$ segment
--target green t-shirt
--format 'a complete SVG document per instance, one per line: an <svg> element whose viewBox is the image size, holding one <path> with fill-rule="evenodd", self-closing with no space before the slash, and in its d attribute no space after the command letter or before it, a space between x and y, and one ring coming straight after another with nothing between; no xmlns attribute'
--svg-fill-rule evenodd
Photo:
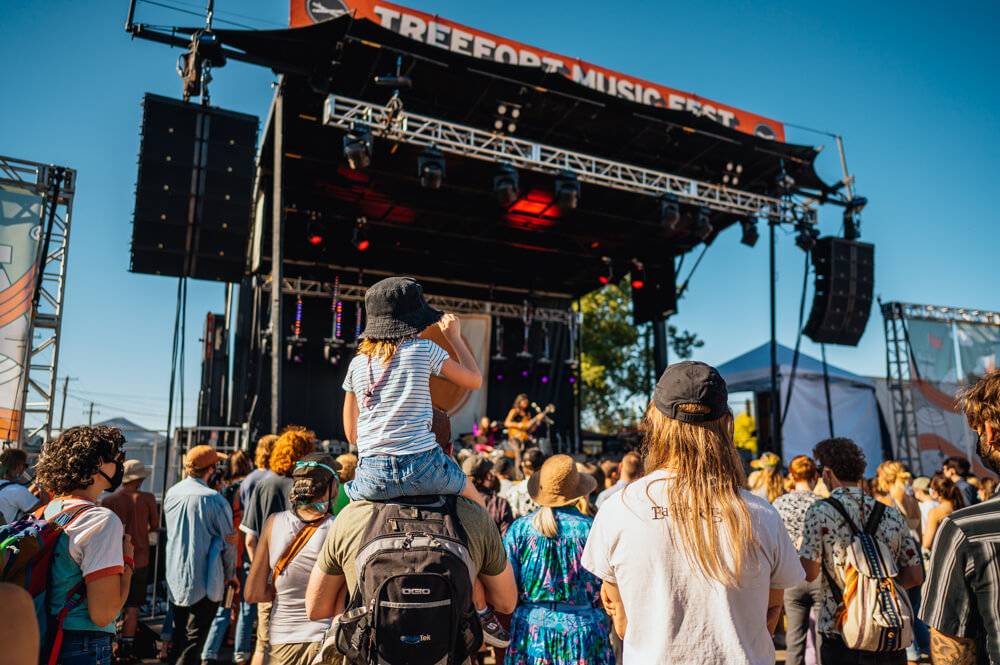
<svg viewBox="0 0 1000 665"><path fill-rule="evenodd" d="M350 499L344 488L345 483L339 483L339 489L338 494L332 508L332 514L336 516L350 503Z"/></svg>
<svg viewBox="0 0 1000 665"><path fill-rule="evenodd" d="M355 558L361 546L361 540L374 512L373 504L366 501L354 501L343 509L334 520L316 565L325 573L331 575L345 575L348 590L353 591L357 583L357 573L355 565ZM496 525L485 510L470 500L459 496L456 507L459 520L467 535L467 544L472 561L479 573L495 577L506 569L507 557Z"/></svg>

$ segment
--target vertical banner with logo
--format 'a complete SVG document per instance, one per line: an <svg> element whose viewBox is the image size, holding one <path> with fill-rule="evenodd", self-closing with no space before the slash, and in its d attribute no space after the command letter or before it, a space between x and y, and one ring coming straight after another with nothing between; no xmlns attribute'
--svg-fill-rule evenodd
<svg viewBox="0 0 1000 665"><path fill-rule="evenodd" d="M483 375L482 388L477 391L468 391L458 387L443 379L436 377L431 377L431 390L434 406L447 412L451 418L451 427L453 435L472 432L474 423L481 417L486 416L492 319L489 315L460 315L461 333ZM421 336L432 340L441 346L454 358L455 352L451 344L443 336L437 326L431 326Z"/></svg>
<svg viewBox="0 0 1000 665"><path fill-rule="evenodd" d="M20 187L0 185L0 440L19 440L23 421L27 352L29 345L30 313L35 287L37 262L42 230L43 199L35 191Z"/></svg>

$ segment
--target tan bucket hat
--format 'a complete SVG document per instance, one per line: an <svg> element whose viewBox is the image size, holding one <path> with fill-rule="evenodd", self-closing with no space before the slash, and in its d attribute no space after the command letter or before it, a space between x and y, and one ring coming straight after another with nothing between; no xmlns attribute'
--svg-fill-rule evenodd
<svg viewBox="0 0 1000 665"><path fill-rule="evenodd" d="M149 475L149 471L141 460L133 459L129 459L124 462L124 472L122 482L126 483L141 479L146 479Z"/></svg>
<svg viewBox="0 0 1000 665"><path fill-rule="evenodd" d="M596 489L597 483L592 476L580 473L573 458L564 454L557 454L545 461L540 470L528 479L528 492L531 499L541 506L556 507L568 505L580 498L589 495Z"/></svg>

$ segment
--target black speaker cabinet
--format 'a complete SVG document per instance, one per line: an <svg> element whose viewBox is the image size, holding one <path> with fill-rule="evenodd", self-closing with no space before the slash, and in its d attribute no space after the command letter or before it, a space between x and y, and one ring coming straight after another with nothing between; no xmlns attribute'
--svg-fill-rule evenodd
<svg viewBox="0 0 1000 665"><path fill-rule="evenodd" d="M633 308L633 318L636 325L647 322L662 320L677 312L677 292L674 265L671 257L665 263L656 265L645 264L645 278L643 288L632 290Z"/></svg>
<svg viewBox="0 0 1000 665"><path fill-rule="evenodd" d="M131 271L136 272L235 282L240 280L244 272L252 209L252 194L258 123L257 117L148 94L143 100L143 114L131 251Z"/></svg>
<svg viewBox="0 0 1000 665"><path fill-rule="evenodd" d="M812 252L812 262L815 273L815 288L812 309L803 331L813 342L857 346L864 331L870 315L873 297L874 271L874 245L835 237L819 238Z"/></svg>

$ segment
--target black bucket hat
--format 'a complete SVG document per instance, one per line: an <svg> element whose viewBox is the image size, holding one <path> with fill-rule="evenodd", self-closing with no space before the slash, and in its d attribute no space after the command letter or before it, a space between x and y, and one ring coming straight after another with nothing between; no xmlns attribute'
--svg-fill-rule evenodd
<svg viewBox="0 0 1000 665"><path fill-rule="evenodd" d="M716 420L729 413L727 384L714 367L698 361L684 361L668 367L661 376L654 390L653 401L656 407L663 415L676 420L691 423L706 422ZM708 408L708 413L690 413L679 410L680 404L697 404Z"/></svg>
<svg viewBox="0 0 1000 665"><path fill-rule="evenodd" d="M438 322L443 316L443 312L430 307L425 299L420 284L410 277L390 277L377 282L368 289L365 296L366 324L360 338L383 339L398 339L417 335L429 326Z"/></svg>

